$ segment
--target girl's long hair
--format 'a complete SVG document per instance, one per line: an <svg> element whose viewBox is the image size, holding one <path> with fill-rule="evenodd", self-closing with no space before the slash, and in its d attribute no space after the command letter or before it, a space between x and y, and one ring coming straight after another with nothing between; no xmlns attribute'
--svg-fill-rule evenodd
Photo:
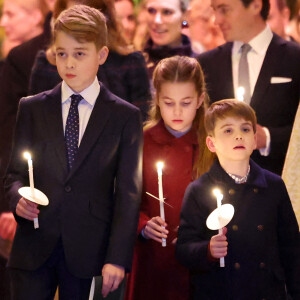
<svg viewBox="0 0 300 300"><path fill-rule="evenodd" d="M145 129L152 127L158 123L162 119L160 109L158 104L159 94L163 83L168 82L176 83L177 82L193 82L198 96L204 95L204 101L197 111L196 115L193 121L192 127L197 133L199 148L198 156L193 166L195 177L196 178L208 171L213 162L215 155L209 151L206 145L206 133L204 125L204 120L205 112L209 104L209 98L206 91L205 83L202 68L196 59L184 56L175 56L161 60L156 67L153 74L153 85L155 89L155 94L149 113L149 118L145 125Z"/></svg>

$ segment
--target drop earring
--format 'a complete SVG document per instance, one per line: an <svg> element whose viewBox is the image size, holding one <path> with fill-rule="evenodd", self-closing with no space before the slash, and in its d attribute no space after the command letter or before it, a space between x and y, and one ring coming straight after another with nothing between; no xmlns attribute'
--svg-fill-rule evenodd
<svg viewBox="0 0 300 300"><path fill-rule="evenodd" d="M182 28L188 28L189 27L188 22L189 21L183 20L182 23Z"/></svg>

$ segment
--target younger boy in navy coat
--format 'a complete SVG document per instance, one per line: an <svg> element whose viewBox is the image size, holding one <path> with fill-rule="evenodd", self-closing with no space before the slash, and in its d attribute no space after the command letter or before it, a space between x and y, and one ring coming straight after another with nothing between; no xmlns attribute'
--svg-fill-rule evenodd
<svg viewBox="0 0 300 300"><path fill-rule="evenodd" d="M214 102L206 113L205 122L208 148L217 155L217 159L210 171L189 185L185 193L181 216L176 252L178 259L191 270L193 299L210 300L226 300L287 299L287 291L295 299L300 299L300 250L299 229L285 185L280 177L268 171L261 168L250 159L250 155L256 147L256 117L252 108L243 102L232 99ZM230 223L222 231L222 235L210 230L206 226L206 220L208 216L217 206L217 200L211 191L215 188L219 188L224 196L222 204L231 203L235 209L235 213ZM220 257L225 257L225 268L220 267L219 261Z"/></svg>

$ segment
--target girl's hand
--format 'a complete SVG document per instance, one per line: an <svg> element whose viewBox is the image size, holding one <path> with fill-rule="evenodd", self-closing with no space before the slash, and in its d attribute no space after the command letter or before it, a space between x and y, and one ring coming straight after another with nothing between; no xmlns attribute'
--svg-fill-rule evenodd
<svg viewBox="0 0 300 300"><path fill-rule="evenodd" d="M40 211L37 208L38 204L32 202L22 197L19 201L16 208L16 214L19 216L29 220L33 221L34 218L37 218Z"/></svg>
<svg viewBox="0 0 300 300"><path fill-rule="evenodd" d="M163 221L161 217L157 216L158 217L153 217L152 219L148 221L146 226L144 228L144 236L149 239L152 239L160 243L162 243L162 238L167 238L168 230L162 227L162 226L166 227L167 225L168 224L164 221Z"/></svg>
<svg viewBox="0 0 300 300"><path fill-rule="evenodd" d="M217 259L223 257L224 257L227 255L227 251L228 245L226 234L227 232L227 228L225 227L223 228L222 229L222 234L219 234L211 237L210 244L210 253L212 257Z"/></svg>

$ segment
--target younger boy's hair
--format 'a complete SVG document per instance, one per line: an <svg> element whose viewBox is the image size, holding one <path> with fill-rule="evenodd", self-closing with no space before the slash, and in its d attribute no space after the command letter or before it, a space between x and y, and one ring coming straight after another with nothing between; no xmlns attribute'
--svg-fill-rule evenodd
<svg viewBox="0 0 300 300"><path fill-rule="evenodd" d="M207 134L213 136L216 124L217 121L223 119L227 117L242 118L246 120L251 122L254 132L256 132L256 127L257 121L255 111L247 104L242 101L239 101L235 99L225 99L212 103L205 113L205 127Z"/></svg>
<svg viewBox="0 0 300 300"><path fill-rule="evenodd" d="M52 34L53 38L53 42L55 42L58 32L63 32L72 37L80 43L87 42L93 42L98 50L107 45L107 32L106 19L104 15L98 10L94 8L84 5L75 5L63 11L62 11L58 17L55 21Z"/></svg>

